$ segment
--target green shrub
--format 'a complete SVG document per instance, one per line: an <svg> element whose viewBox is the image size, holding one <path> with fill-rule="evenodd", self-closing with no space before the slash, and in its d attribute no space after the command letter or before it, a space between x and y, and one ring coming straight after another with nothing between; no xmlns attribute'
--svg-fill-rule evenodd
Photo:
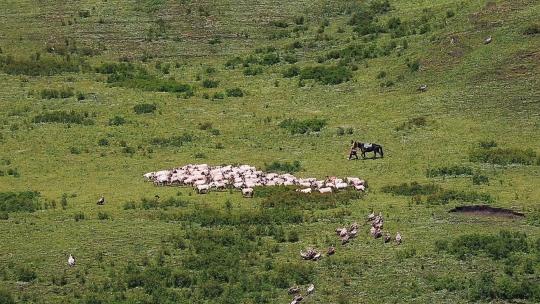
<svg viewBox="0 0 540 304"><path fill-rule="evenodd" d="M164 147L168 146L175 147L180 147L187 143L191 143L194 139L193 135L188 133L184 133L184 134L167 138L162 138L158 137L151 139L150 143L153 145L156 145Z"/></svg>
<svg viewBox="0 0 540 304"><path fill-rule="evenodd" d="M32 120L32 122L37 123L48 123L83 124L87 125L94 124L92 120L88 118L88 113L80 113L73 111L73 110L69 112L61 110L63 111L54 111L36 115Z"/></svg>
<svg viewBox="0 0 540 304"><path fill-rule="evenodd" d="M411 72L415 72L419 71L421 65L419 60L417 59L413 61L412 62L408 60L407 61L407 66Z"/></svg>
<svg viewBox="0 0 540 304"><path fill-rule="evenodd" d="M0 56L0 69L6 73L12 75L43 76L50 76L67 72L77 73L81 70L81 66L86 66L83 60L71 59L70 57L66 57L66 59L57 57L47 57L41 56L38 58L22 59L24 58L16 58L12 56Z"/></svg>
<svg viewBox="0 0 540 304"><path fill-rule="evenodd" d="M71 154L75 154L76 155L81 154L81 152L80 148L72 146L72 147L69 148L69 150Z"/></svg>
<svg viewBox="0 0 540 304"><path fill-rule="evenodd" d="M225 98L225 94L222 92L217 92L213 94L212 99L217 99L221 100Z"/></svg>
<svg viewBox="0 0 540 304"><path fill-rule="evenodd" d="M35 280L36 278L37 280L37 275L34 270L33 270L26 266L21 266L16 269L16 276L19 281L26 282L30 282Z"/></svg>
<svg viewBox="0 0 540 304"><path fill-rule="evenodd" d="M99 211L97 215L98 220L106 220L110 219L110 215L109 214L105 212Z"/></svg>
<svg viewBox="0 0 540 304"><path fill-rule="evenodd" d="M403 123L397 127L396 126L396 131L407 131L415 128L419 128L427 126L427 121L426 117L422 116L418 116L420 117L415 117L410 119L406 122Z"/></svg>
<svg viewBox="0 0 540 304"><path fill-rule="evenodd" d="M499 165L507 165L516 164L529 165L540 164L540 156L538 156L536 152L531 149L507 148L478 148L472 150L469 155L470 160L474 162L478 162L494 164Z"/></svg>
<svg viewBox="0 0 540 304"><path fill-rule="evenodd" d="M226 90L226 93L228 97L242 97L244 96L244 92L239 88L230 88Z"/></svg>
<svg viewBox="0 0 540 304"><path fill-rule="evenodd" d="M74 214L74 220L77 222L85 219L85 216L83 212L79 212L79 213Z"/></svg>
<svg viewBox="0 0 540 304"><path fill-rule="evenodd" d="M283 21L271 21L269 24L272 26L282 28L287 28L289 26L287 22Z"/></svg>
<svg viewBox="0 0 540 304"><path fill-rule="evenodd" d="M261 67L255 66L249 66L244 69L244 75L249 76L253 76L264 73L263 72L263 70Z"/></svg>
<svg viewBox="0 0 540 304"><path fill-rule="evenodd" d="M479 174L474 174L472 178L472 183L475 185L487 184L489 183L489 179L487 176Z"/></svg>
<svg viewBox="0 0 540 304"><path fill-rule="evenodd" d="M343 82L349 81L352 77L351 71L346 68L342 66L316 66L314 67L307 67L302 69L300 73L300 79L313 79L323 84L332 85L339 84Z"/></svg>
<svg viewBox="0 0 540 304"><path fill-rule="evenodd" d="M337 132L336 132L338 136L342 136L345 135L345 129L342 127L338 127L337 130Z"/></svg>
<svg viewBox="0 0 540 304"><path fill-rule="evenodd" d="M28 191L22 192L0 192L0 211L7 212L33 212L42 208L39 202L39 198L40 194L38 192Z"/></svg>
<svg viewBox="0 0 540 304"><path fill-rule="evenodd" d="M411 182L411 184L405 183L398 185L390 185L384 186L381 190L385 193L390 193L396 195L414 196L419 195L428 195L437 193L441 190L440 186L432 184L423 185L416 182Z"/></svg>
<svg viewBox="0 0 540 304"><path fill-rule="evenodd" d="M128 201L123 204L123 209L125 210L136 209L136 205L134 201Z"/></svg>
<svg viewBox="0 0 540 304"><path fill-rule="evenodd" d="M468 234L457 237L448 244L447 251L452 254L460 258L464 258L468 256L475 255L483 253L492 258L497 260L509 257L513 252L528 252L529 248L526 234L519 232L510 232L502 229L497 235Z"/></svg>
<svg viewBox="0 0 540 304"><path fill-rule="evenodd" d="M202 86L205 88L214 88L218 87L219 81L212 80L206 79L202 82Z"/></svg>
<svg viewBox="0 0 540 304"><path fill-rule="evenodd" d="M111 126L118 126L122 125L126 123L126 119L124 117L117 115L113 116L115 117L109 119L108 125ZM136 109L135 111L137 111Z"/></svg>
<svg viewBox="0 0 540 304"><path fill-rule="evenodd" d="M473 175L473 169L470 167L458 165L454 165L452 166L447 166L435 168L431 168L427 169L426 174L427 177L450 176L454 177L457 176L469 176Z"/></svg>
<svg viewBox="0 0 540 304"><path fill-rule="evenodd" d="M479 142L479 146L484 149L487 149L497 147L497 143L493 140L484 140Z"/></svg>
<svg viewBox="0 0 540 304"><path fill-rule="evenodd" d="M68 98L74 96L74 93L73 88L62 88L60 89L42 89L40 95L42 99L51 99Z"/></svg>
<svg viewBox="0 0 540 304"><path fill-rule="evenodd" d="M279 127L283 128L287 130L292 134L306 134L312 132L319 132L325 127L327 123L325 119L314 118L302 120L300 120L289 118L279 123Z"/></svg>
<svg viewBox="0 0 540 304"><path fill-rule="evenodd" d="M271 172L292 173L300 171L302 169L300 161L297 160L293 162L292 163L275 161L269 164L265 164L265 171Z"/></svg>
<svg viewBox="0 0 540 304"><path fill-rule="evenodd" d="M1 211L0 214L0 220L8 220L9 218L9 213L4 211Z"/></svg>
<svg viewBox="0 0 540 304"><path fill-rule="evenodd" d="M272 65L276 64L280 62L280 56L276 53L270 53L266 54L262 57L261 64L266 65Z"/></svg>
<svg viewBox="0 0 540 304"><path fill-rule="evenodd" d="M455 16L455 12L452 10L447 10L446 12L446 16L447 18L451 18Z"/></svg>
<svg viewBox="0 0 540 304"><path fill-rule="evenodd" d="M468 192L464 191L452 190L441 190L429 195L427 198L427 203L435 205L442 204L447 204L452 201L465 202L470 202L472 203L477 202L486 203L490 203L494 202L494 198L490 195L486 193Z"/></svg>
<svg viewBox="0 0 540 304"><path fill-rule="evenodd" d="M135 148L128 146L126 146L122 148L122 153L128 154L132 156L136 152Z"/></svg>
<svg viewBox="0 0 540 304"><path fill-rule="evenodd" d="M143 104L138 104L133 107L134 112L138 114L140 114L153 113L157 108L155 104L141 103Z"/></svg>
<svg viewBox="0 0 540 304"><path fill-rule="evenodd" d="M536 24L531 24L526 27L523 31L523 34L528 35L535 35L540 33L540 23L534 23Z"/></svg>
<svg viewBox="0 0 540 304"><path fill-rule="evenodd" d="M14 298L10 292L8 290L4 289L0 289L0 303L5 304L14 304L16 303Z"/></svg>
<svg viewBox="0 0 540 304"><path fill-rule="evenodd" d="M283 77L290 78L300 75L300 68L296 66L293 65L284 70L282 74L283 74Z"/></svg>

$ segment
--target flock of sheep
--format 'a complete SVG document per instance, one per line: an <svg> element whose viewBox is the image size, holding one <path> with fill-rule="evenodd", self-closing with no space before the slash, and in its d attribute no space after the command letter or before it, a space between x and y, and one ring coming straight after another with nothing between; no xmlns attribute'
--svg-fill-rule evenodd
<svg viewBox="0 0 540 304"><path fill-rule="evenodd" d="M324 180L318 180L315 178L298 178L290 174L267 173L248 165L232 166L233 165L221 166L210 166L206 164L189 164L184 166L167 170L145 173L144 177L158 186L193 186L199 194L205 194L212 190L217 191L233 188L241 191L244 197L253 197L253 188L257 186L295 186L302 187L296 190L303 193L310 193L313 191L317 191L321 193L331 193L338 190L349 188L353 188L358 191L364 191L366 187L365 181L356 177L348 177L344 180L336 177L328 177Z"/></svg>

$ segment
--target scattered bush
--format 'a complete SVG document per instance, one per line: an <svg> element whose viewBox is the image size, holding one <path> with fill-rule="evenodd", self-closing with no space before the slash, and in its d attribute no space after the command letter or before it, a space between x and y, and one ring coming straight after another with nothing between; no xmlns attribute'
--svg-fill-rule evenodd
<svg viewBox="0 0 540 304"><path fill-rule="evenodd" d="M325 127L327 123L325 119L321 119L315 118L310 119L300 120L289 118L279 123L279 127L283 128L287 130L292 134L306 134L312 132L319 132Z"/></svg>
<svg viewBox="0 0 540 304"><path fill-rule="evenodd" d="M244 75L249 76L253 76L264 73L263 72L263 70L261 67L255 66L249 66L244 69Z"/></svg>
<svg viewBox="0 0 540 304"><path fill-rule="evenodd" d="M39 198L40 194L38 192L28 191L22 192L0 192L0 211L7 212L33 212L42 208L39 202Z"/></svg>
<svg viewBox="0 0 540 304"><path fill-rule="evenodd" d="M59 89L42 89L40 95L42 99L51 99L68 98L74 96L74 93L73 88L63 88Z"/></svg>
<svg viewBox="0 0 540 304"><path fill-rule="evenodd" d="M292 163L275 161L269 164L265 164L265 171L271 172L292 173L297 172L301 170L301 165L300 161L297 160L293 162Z"/></svg>
<svg viewBox="0 0 540 304"><path fill-rule="evenodd" d="M427 169L426 176L431 178L441 176L449 176L453 177L460 176L469 176L473 175L473 169L470 167L458 165L455 165L451 166L447 166L435 168L431 168Z"/></svg>
<svg viewBox="0 0 540 304"><path fill-rule="evenodd" d="M244 96L244 92L239 88L230 88L226 90L226 93L228 97L242 97Z"/></svg>
<svg viewBox="0 0 540 304"><path fill-rule="evenodd" d="M213 94L212 99L217 99L221 100L225 98L225 94L222 92L217 92Z"/></svg>
<svg viewBox="0 0 540 304"><path fill-rule="evenodd" d="M472 178L472 183L475 185L487 184L489 183L489 179L487 176L479 174L474 174Z"/></svg>
<svg viewBox="0 0 540 304"><path fill-rule="evenodd" d="M74 214L74 220L77 222L85 219L85 216L83 212L79 212L79 213Z"/></svg>
<svg viewBox="0 0 540 304"><path fill-rule="evenodd" d="M43 76L50 76L67 72L77 73L81 70L81 66L86 66L85 62L69 57L63 58L53 57L35 56L29 59L17 58L10 56L0 56L0 69L6 73L12 75Z"/></svg>
<svg viewBox="0 0 540 304"><path fill-rule="evenodd" d="M88 113L79 113L72 110L71 112L63 111L54 111L36 115L32 120L32 122L37 123L60 123L69 124L71 123L76 124L80 124L89 125L93 124L93 120L88 117Z"/></svg>
<svg viewBox="0 0 540 304"><path fill-rule="evenodd" d="M202 86L205 88L217 88L219 83L219 81L212 80L206 79L202 82Z"/></svg>
<svg viewBox="0 0 540 304"><path fill-rule="evenodd" d="M98 220L106 220L110 219L110 215L109 214L105 212L99 211L97 215Z"/></svg>
<svg viewBox="0 0 540 304"><path fill-rule="evenodd" d="M497 147L497 143L493 140L484 140L479 142L479 146L484 149L487 149Z"/></svg>
<svg viewBox="0 0 540 304"><path fill-rule="evenodd" d="M422 116L412 118L407 121L396 127L396 131L407 131L416 128L424 127L427 126L427 121L426 117Z"/></svg>
<svg viewBox="0 0 540 304"><path fill-rule="evenodd" d="M513 252L528 252L529 248L526 234L519 232L512 232L504 230L501 230L498 234L494 235L468 234L457 237L455 239L448 243L446 251L462 259L472 255L476 255L483 253L492 258L497 260L509 257Z"/></svg>
<svg viewBox="0 0 540 304"><path fill-rule="evenodd" d="M269 24L272 26L282 28L287 28L289 26L287 22L283 21L271 21Z"/></svg>
<svg viewBox="0 0 540 304"><path fill-rule="evenodd" d="M76 155L81 154L81 152L80 148L72 146L72 147L69 148L69 150L71 154L75 154Z"/></svg>
<svg viewBox="0 0 540 304"><path fill-rule="evenodd" d="M283 77L290 78L300 75L300 68L296 66L293 65L284 70L282 74L283 74Z"/></svg>
<svg viewBox="0 0 540 304"><path fill-rule="evenodd" d="M469 155L470 160L474 162L480 162L493 164L500 165L505 165L518 164L527 165L540 164L540 156L538 156L536 152L531 149L507 148L478 148L471 151Z"/></svg>
<svg viewBox="0 0 540 304"><path fill-rule="evenodd" d="M470 202L472 203L477 202L486 203L490 203L494 202L494 198L490 195L486 193L468 192L464 191L452 190L441 190L428 196L426 202L433 205L443 204L447 204L452 201L466 202Z"/></svg>
<svg viewBox="0 0 540 304"><path fill-rule="evenodd" d="M342 66L316 66L314 67L307 67L301 70L300 75L300 79L313 79L323 84L332 85L339 84L343 82L349 81L352 77L351 71L346 68Z"/></svg>
<svg viewBox="0 0 540 304"><path fill-rule="evenodd" d="M421 64L420 66L420 61L417 59L413 61L412 62L408 60L407 61L407 66L411 72L415 72L419 71Z"/></svg>
<svg viewBox="0 0 540 304"><path fill-rule="evenodd" d="M26 266L21 266L16 269L16 276L19 281L26 282L31 282L37 279L37 275L34 270L33 270Z"/></svg>
<svg viewBox="0 0 540 304"><path fill-rule="evenodd" d="M158 137L151 139L150 143L153 145L156 145L164 147L167 146L176 147L180 147L187 143L191 143L194 139L193 135L188 133L184 133L184 134L167 138L162 138Z"/></svg>
<svg viewBox="0 0 540 304"><path fill-rule="evenodd" d="M4 289L0 289L0 303L5 304L14 304L16 303L15 300L12 295L8 290Z"/></svg>
<svg viewBox="0 0 540 304"><path fill-rule="evenodd" d="M535 23L528 26L523 30L523 34L528 35L533 35L540 34L540 25L539 23Z"/></svg>
<svg viewBox="0 0 540 304"><path fill-rule="evenodd" d="M396 195L414 196L419 195L429 195L437 193L441 190L440 186L432 184L423 185L416 182L411 182L410 184L404 183L400 185L390 185L384 186L381 190L385 193L390 193Z"/></svg>
<svg viewBox="0 0 540 304"><path fill-rule="evenodd" d="M133 107L134 112L138 114L140 114L153 113L157 108L155 104L141 103L143 104L138 104Z"/></svg>
<svg viewBox="0 0 540 304"><path fill-rule="evenodd" d="M1 211L0 214L0 220L8 220L9 218L9 213L4 211Z"/></svg>
<svg viewBox="0 0 540 304"><path fill-rule="evenodd" d="M111 126L118 126L122 125L126 123L126 119L124 117L117 115L116 114L113 118L109 119L108 125ZM138 109L141 110L143 109ZM135 111L137 111L136 109Z"/></svg>

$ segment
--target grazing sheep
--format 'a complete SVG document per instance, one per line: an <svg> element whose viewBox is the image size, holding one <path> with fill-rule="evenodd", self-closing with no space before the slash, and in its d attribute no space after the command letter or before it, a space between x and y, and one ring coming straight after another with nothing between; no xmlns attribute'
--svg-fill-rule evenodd
<svg viewBox="0 0 540 304"><path fill-rule="evenodd" d="M104 196L101 196L99 200L97 202L98 205L104 205L105 203L105 201Z"/></svg>
<svg viewBox="0 0 540 304"><path fill-rule="evenodd" d="M373 221L375 219L375 215L373 212L369 214L367 218L368 221Z"/></svg>
<svg viewBox="0 0 540 304"><path fill-rule="evenodd" d="M242 193L243 197L248 198L252 198L253 196L253 190L254 192L253 188L244 188L243 190L242 188Z"/></svg>
<svg viewBox="0 0 540 304"><path fill-rule="evenodd" d="M291 303L292 304L296 304L302 301L303 299L304 298L300 295L296 295Z"/></svg>
<svg viewBox="0 0 540 304"><path fill-rule="evenodd" d="M426 84L422 84L418 89L419 91L423 92L427 91L427 87L428 88Z"/></svg>
<svg viewBox="0 0 540 304"><path fill-rule="evenodd" d="M310 284L310 285L307 290L306 293L308 295L312 294L313 293L315 289L314 284Z"/></svg>
<svg viewBox="0 0 540 304"><path fill-rule="evenodd" d="M321 194L332 193L332 188L328 187L324 187L326 188L320 188L319 191Z"/></svg>
<svg viewBox="0 0 540 304"><path fill-rule="evenodd" d="M288 290L288 294L290 295L294 294L298 294L300 292L300 288L297 286L292 286L294 287L290 287Z"/></svg>
<svg viewBox="0 0 540 304"><path fill-rule="evenodd" d="M75 266L75 262L76 264L74 257L70 254L68 258L68 265L71 267Z"/></svg>
<svg viewBox="0 0 540 304"><path fill-rule="evenodd" d="M196 188L198 194L207 194L209 192L210 188L210 186L208 185L203 184L201 185L197 185Z"/></svg>
<svg viewBox="0 0 540 304"><path fill-rule="evenodd" d="M332 246L328 248L327 253L328 256L335 254L335 248L336 247Z"/></svg>
<svg viewBox="0 0 540 304"><path fill-rule="evenodd" d="M303 193L308 194L312 192L312 189L311 188L308 188L304 189L298 189L295 191Z"/></svg>
<svg viewBox="0 0 540 304"><path fill-rule="evenodd" d="M492 40L492 36L488 36L484 41L484 44L489 44L491 43L493 39Z"/></svg>
<svg viewBox="0 0 540 304"><path fill-rule="evenodd" d="M398 245L402 243L402 237L400 233L398 231L395 238L395 240Z"/></svg>
<svg viewBox="0 0 540 304"><path fill-rule="evenodd" d="M384 239L384 243L387 243L391 241L391 236L388 232L386 233L385 234Z"/></svg>

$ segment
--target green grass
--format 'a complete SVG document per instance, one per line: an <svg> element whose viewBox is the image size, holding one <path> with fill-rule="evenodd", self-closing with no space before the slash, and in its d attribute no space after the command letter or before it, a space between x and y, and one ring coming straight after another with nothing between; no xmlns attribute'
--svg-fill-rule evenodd
<svg viewBox="0 0 540 304"><path fill-rule="evenodd" d="M401 303L538 302L536 286L540 285L538 208L540 176L539 67L537 23L540 5L532 0L453 1L335 1L117 1L48 2L42 5L26 0L0 3L2 33L0 40L0 168L0 278L0 302L35 303L289 303L288 286L315 284L316 292L305 303ZM155 187L141 178L145 172L199 162L211 164L247 164L294 173L301 177L360 176L370 184L366 195L346 192L333 196L301 195L289 189L256 189L255 199L243 199L239 192L215 192L199 196L191 188ZM447 213L455 206L485 202L525 213L525 220ZM372 210L385 214L385 231L403 234L404 243L398 246L370 238L364 219ZM385 158L347 161L351 140L383 144ZM526 237L526 250L509 250L498 260L491 254L506 246L498 231ZM338 244L336 255L314 262L301 261L298 252L310 246L322 250ZM360 223L359 237L341 248L334 228ZM458 245L471 238L483 246L477 250L467 245L464 261ZM66 264L69 253L75 255L78 265L70 269ZM449 250L437 250L436 241L447 240ZM101 194L107 198L104 206L95 205ZM420 84L428 84L427 92L417 91ZM26 200L24 193L36 193L40 195ZM487 36L493 36L492 44L482 43Z"/></svg>

